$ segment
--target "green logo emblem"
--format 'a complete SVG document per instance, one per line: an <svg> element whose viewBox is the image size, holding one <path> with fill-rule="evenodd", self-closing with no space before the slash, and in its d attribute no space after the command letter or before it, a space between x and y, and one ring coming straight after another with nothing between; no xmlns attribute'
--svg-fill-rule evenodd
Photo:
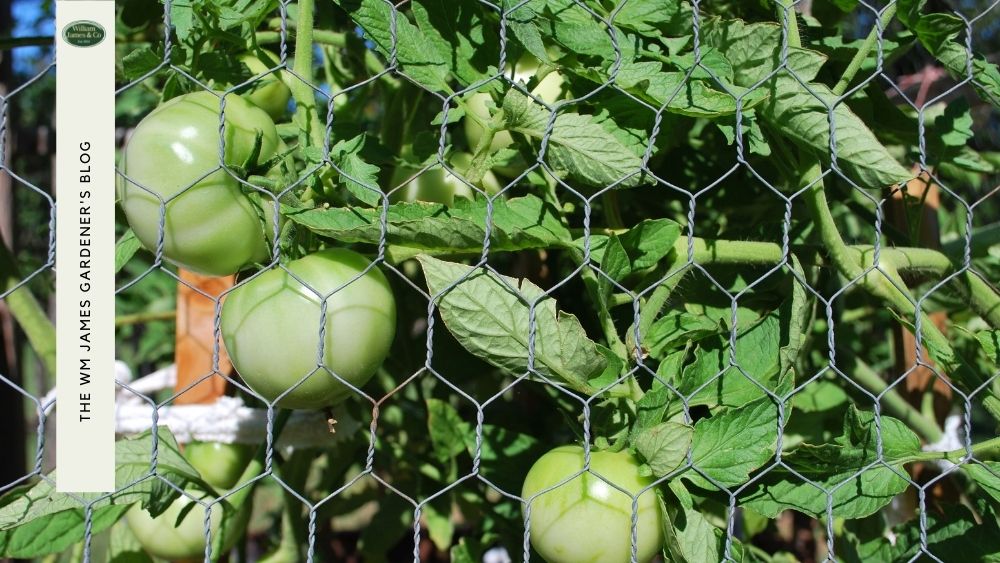
<svg viewBox="0 0 1000 563"><path fill-rule="evenodd" d="M88 47L96 45L103 41L106 35L105 29L99 24L95 22L87 20L79 20L70 23L64 27L62 34L66 42L74 46L81 47Z"/></svg>

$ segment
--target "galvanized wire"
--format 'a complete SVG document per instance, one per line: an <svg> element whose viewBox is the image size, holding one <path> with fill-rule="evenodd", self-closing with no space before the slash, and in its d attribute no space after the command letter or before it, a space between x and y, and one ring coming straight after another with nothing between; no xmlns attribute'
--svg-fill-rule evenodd
<svg viewBox="0 0 1000 563"><path fill-rule="evenodd" d="M380 268L396 277L401 283L408 284L415 294L427 301L425 358L421 366L402 380L397 387L381 397L371 395L369 391L356 387L324 365L326 336L327 298L355 280L328 293L315 290L278 261L278 236L274 237L271 260L264 270L280 269L322 299L318 331L319 336L315 371L305 375L282 396L292 391L310 377L327 376L334 378L352 390L358 400L371 403L372 418L368 431L368 445L362 471L323 499L312 500L284 480L272 466L274 451L270 448L263 473L241 487L252 486L256 481L270 479L286 492L285 499L295 498L307 513L307 561L316 560L316 543L319 512L324 505L363 479L371 480L412 507L412 559L419 562L421 542L425 533L422 518L428 504L464 484L472 482L522 504L524 511L522 545L503 546L511 553L518 553L523 561L531 560L532 509L537 498L587 473L631 499L631 561L638 562L638 503L641 495L654 494L653 489L686 472L696 473L716 487L727 497L724 560L737 560L733 550L740 523L740 494L774 470L784 470L811 484L825 495L825 518L821 524L825 529L825 558L830 561L837 560L837 547L834 543L834 493L868 471L881 467L889 468L907 481L917 495L919 505L920 551L914 558L923 556L940 561L948 554L932 553L929 547L927 523L927 493L936 483L964 464L982 464L972 454L972 414L976 397L999 376L995 373L981 386L971 392L965 392L952 385L928 359L921 326L924 321L919 313L913 319L917 358L916 364L900 374L893 374L885 391L876 394L858 384L847 366L838 363L836 335L837 316L836 309L849 293L858 291L868 276L878 276L894 286L898 283L880 261L885 245L883 234L884 209L891 199L871 194L884 187L859 185L841 167L838 157L836 110L867 85L880 84L896 92L899 98L917 114L918 164L920 173L926 173L952 204L966 208L966 223L963 232L963 258L960 266L915 298L912 304L918 313L930 311L929 299L938 291L954 283L963 275L970 274L986 279L984 275L974 269L971 258L972 228L977 207L989 197L995 196L996 190L976 200L970 200L975 194L964 195L935 175L928 161L926 112L931 105L966 90L976 82L972 61L973 26L985 13L970 18L956 13L967 25L963 40L969 54L966 76L930 100L921 100L919 105L905 94L904 90L884 68L885 49L881 17L893 2L881 7L858 1L857 14L871 19L876 38L875 53L876 66L869 74L854 81L855 86L830 102L799 77L789 64L791 26L804 4L802 0L790 4L776 0L776 13L782 29L781 65L751 88L741 94L733 93L704 61L706 49L702 36L703 19L712 12L709 3L693 0L691 26L693 41L694 65L688 69L682 82L660 107L654 107L634 97L616 84L622 60L619 32L614 25L615 19L629 0L622 0L605 16L598 14L580 0L572 0L576 8L606 28L614 54L607 81L583 96L550 104L536 98L509 73L503 72L508 66L509 21L528 1L498 6L482 1L500 13L500 24L497 30L500 48L496 74L446 97L423 86L407 74L397 59L398 21L406 16L406 2L396 5L386 0L392 14L389 26L392 40L384 71L357 84L326 94L315 83L308 86L326 100L324 143L325 160L279 194L272 194L237 177L225 161L225 116L227 96L236 94L252 82L283 71L301 80L290 64L288 40L288 0L282 0L279 5L280 25L280 63L245 83L236 85L219 94L219 129L218 168L206 173L205 177L223 170L245 186L273 199L276 205L281 196L296 189L306 181L310 173L317 173L323 168L332 169L344 177L351 178L329 156L334 124L334 99L370 84L386 75L409 81L440 102L444 118L439 127L426 123L426 130L439 135L437 162L422 169L417 174L440 167L457 176L462 176L445 161L445 154L448 144L448 113L454 110L454 99L469 92L482 91L494 82L500 82L529 96L550 112L536 160L520 177L511 182L498 194L489 196L463 178L471 189L487 197L482 250L469 273L432 295L415 285L387 259L389 223L388 215L389 195L377 186L365 186L379 196L380 238L375 259L369 268ZM557 192L582 208L583 262L565 277L544 290L538 298L524 302L528 309L527 357L523 372L492 396L482 401L452 382L435 363L435 336L438 326L440 304L450 291L477 275L491 275L515 295L520 294L504 280L491 262L494 224L495 201L514 189L531 171L543 171L555 179ZM591 412L594 405L605 399L607 390L631 377L647 381L657 380L669 389L682 404L685 422L693 421L689 401L701 391L718 382L726 375L744 377L773 402L777 415L776 455L746 483L734 488L718 482L693 461L693 446L689 447L684 464L669 475L660 478L636 496L591 468ZM538 308L549 300L554 300L554 292L588 273L607 279L617 290L632 296L634 345L631 351L635 365L617 380L592 396L586 397L550 379L536 366L538 342ZM522 385L527 378L549 385L568 400L579 406L580 422L584 440L584 463L580 471L529 498L522 498L520 491L505 490L480 471L484 444L484 426L487 422L486 408L515 386ZM381 464L376 448L379 432L379 419L383 405L389 401L404 387L424 378L434 378L446 387L455 399L475 412L475 442L470 470L440 489L418 499L399 488L378 470ZM634 176L646 177L661 191L688 204L683 235L686 239L686 257L653 285L636 293L618 284L592 256L592 221L595 214L595 201ZM684 394L669 381L661 379L654 369L644 363L642 356L644 336L640 328L644 301L661 285L673 283L681 276L696 276L729 301L731 308L726 365L713 377L690 393ZM788 276L818 304L827 328L826 351L827 364L816 374L797 374L797 385L788 395L779 395L757 380L750 366L741 365L736 353L737 339L746 327L741 325L737 312L740 300L770 278L780 275ZM874 409L878 459L857 468L853 474L831 488L812 481L782 459L782 445L786 437L787 410L794 395L826 376L833 376L865 398L867 406ZM728 291L724 283L715 278L709 268L696 260L695 242L699 235L699 203L728 177L742 169L759 182L767 196L780 201L784 207L780 237L781 258L755 280L749 280L745 288L735 293ZM588 195L563 178L559 178L550 166L547 156L557 117L573 106L593 98L601 91L609 91L632 100L648 109L653 118L640 168ZM785 75L794 79L827 109L829 143L825 166L819 176L789 190L776 186L755 169L750 161L744 127L749 125L744 104L747 96L777 75ZM938 380L945 382L957 397L962 423L961 441L968 453L966 457L926 483L916 483L908 473L900 473L884 460L882 439L882 397L897 387L905 377L920 368L932 370ZM790 234L793 228L793 210L803 207L801 195L825 179L836 180L849 186L873 211L873 261L856 277L844 280L827 296L823 288L813 288L800 272L797 258L791 253ZM689 190L657 175L650 165L655 143L660 136L672 132L663 130L663 118L670 104L680 95L696 71L707 74L715 87L731 96L735 102L732 166L717 180ZM165 200L148 188L140 185L119 170L119 178L157 197L160 201L159 236L152 267L133 279L123 281L116 291L119 295L149 276L166 275L215 303L215 316L212 369L186 388L159 402L152 397L132 390L126 381L117 382L122 390L132 393L152 407L151 426L155 427L158 420L158 409L172 405L177 398L202 381L215 377L222 377L268 406L267 443L273 447L274 401L268 401L237 379L220 371L221 337L220 314L223 295L209 295L185 282L166 265L163 255L165 240L166 206L183 192ZM46 279L53 274L55 250L54 229L55 204L50 190L32 184L13 170L4 150L0 150L0 171L14 179L15 190L30 192L45 201L50 210L49 241L43 265L0 293L0 300L37 278ZM21 394L34 405L38 420L37 433L38 440L33 469L22 478L0 487L1 493L34 478L48 479L42 472L43 455L48 445L45 440L48 406L18 383L16 377L0 374L5 392ZM172 0L164 0L163 19L162 62L147 74L119 88L115 94L120 95L148 78L169 73L183 78L205 90L211 89L171 60L174 44L171 18ZM159 443L154 432L148 474L134 483L126 483L119 492L150 479L157 479L205 507L204 524L206 546L205 561L210 560L212 547L211 510L223 510L222 504L235 490L213 500L196 499L157 473ZM55 66L54 62L0 99L0 149L6 148L6 135L8 131L10 99L35 83ZM90 561L94 504L108 496L79 500L85 512L84 561ZM272 226L276 236L279 231L278 216L274 215ZM241 280L240 285L248 283L252 278Z"/></svg>

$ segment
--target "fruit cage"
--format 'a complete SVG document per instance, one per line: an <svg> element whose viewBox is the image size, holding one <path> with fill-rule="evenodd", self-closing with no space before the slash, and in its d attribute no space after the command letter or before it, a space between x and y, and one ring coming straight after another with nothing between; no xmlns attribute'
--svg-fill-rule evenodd
<svg viewBox="0 0 1000 563"><path fill-rule="evenodd" d="M1000 2L981 0L297 0L118 0L116 27L116 373L116 491L102 495L56 492L54 455L55 341L52 314L55 244L53 2L17 0L0 5L0 413L4 430L0 480L0 557L48 562L265 561L645 562L650 561L1000 561L1000 119Z"/></svg>

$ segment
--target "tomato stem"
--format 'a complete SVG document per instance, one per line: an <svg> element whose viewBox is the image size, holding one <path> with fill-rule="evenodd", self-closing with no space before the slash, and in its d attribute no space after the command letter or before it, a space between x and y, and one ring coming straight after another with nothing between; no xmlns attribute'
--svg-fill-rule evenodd
<svg viewBox="0 0 1000 563"><path fill-rule="evenodd" d="M296 23L295 48L292 70L296 76L289 86L296 103L295 121L302 131L306 132L306 139L302 139L304 146L325 147L325 129L319 118L315 93L310 85L313 81L313 48L314 0L299 0L298 5L298 19Z"/></svg>

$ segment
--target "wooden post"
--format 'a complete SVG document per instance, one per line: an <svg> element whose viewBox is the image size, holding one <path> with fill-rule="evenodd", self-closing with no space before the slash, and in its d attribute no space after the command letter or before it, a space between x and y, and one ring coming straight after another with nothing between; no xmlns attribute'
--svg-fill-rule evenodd
<svg viewBox="0 0 1000 563"><path fill-rule="evenodd" d="M227 380L216 375L202 381L207 374L212 373L215 337L214 329L216 301L221 294L235 284L235 276L211 277L197 274L181 269L180 278L186 283L178 283L175 360L177 371L176 391L181 391L196 381L202 380L198 384L184 392L175 399L174 404L199 404L212 403L225 394ZM219 372L228 375L231 369L231 364L221 341L219 345Z"/></svg>

